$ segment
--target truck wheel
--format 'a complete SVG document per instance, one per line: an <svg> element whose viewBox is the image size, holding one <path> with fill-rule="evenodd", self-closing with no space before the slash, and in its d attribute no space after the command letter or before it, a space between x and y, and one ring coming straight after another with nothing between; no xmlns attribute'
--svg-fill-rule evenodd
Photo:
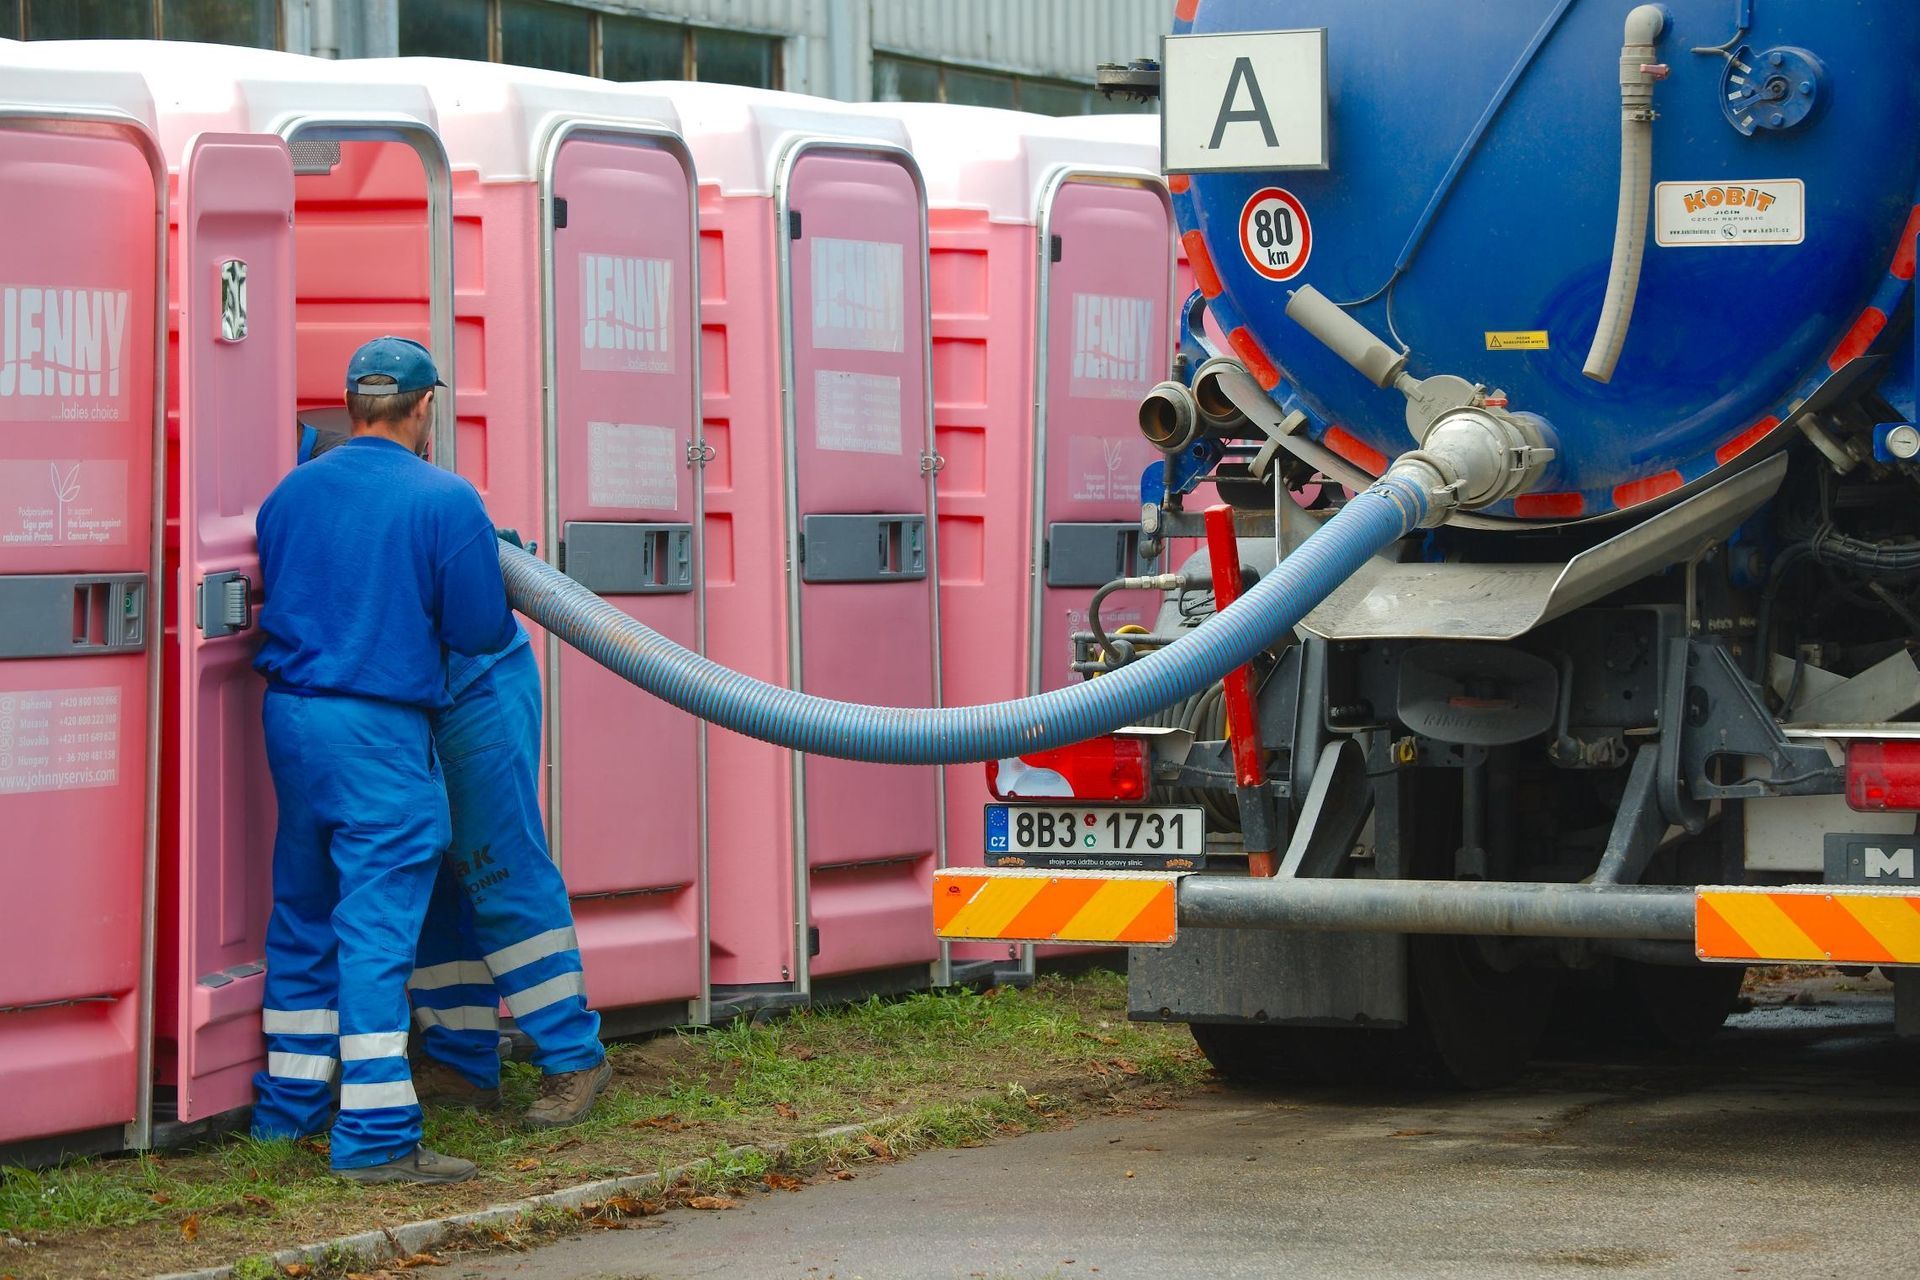
<svg viewBox="0 0 1920 1280"><path fill-rule="evenodd" d="M1255 1085L1276 1083L1290 1075L1291 1058L1286 1049L1284 1032L1282 1028L1248 1024L1192 1023L1189 1027L1195 1041L1217 1074L1234 1083Z"/></svg>
<svg viewBox="0 0 1920 1280"><path fill-rule="evenodd" d="M1539 968L1499 969L1489 962L1476 939L1418 934L1407 939L1413 1021L1405 1033L1407 1073L1438 1085L1472 1089L1491 1088L1511 1081L1525 1068L1538 1045L1553 1008L1554 974Z"/></svg>
<svg viewBox="0 0 1920 1280"><path fill-rule="evenodd" d="M1747 968L1735 965L1662 966L1621 959L1616 964L1614 1023L1619 1032L1635 1042L1682 1050L1698 1049L1714 1037L1736 1005Z"/></svg>

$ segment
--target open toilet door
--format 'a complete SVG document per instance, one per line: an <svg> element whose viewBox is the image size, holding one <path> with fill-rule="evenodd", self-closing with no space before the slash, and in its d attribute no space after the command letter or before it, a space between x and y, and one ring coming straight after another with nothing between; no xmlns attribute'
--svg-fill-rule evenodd
<svg viewBox="0 0 1920 1280"><path fill-rule="evenodd" d="M262 681L251 671L258 578L254 517L269 491L293 464L295 389L293 208L295 179L286 143L268 136L204 134L191 143L182 168L178 202L179 429L179 569L171 625L177 629L179 665L172 751L178 771L174 890L178 893L177 1120L194 1121L251 1103L251 1075L265 1063L260 1018L275 812L260 723Z"/></svg>

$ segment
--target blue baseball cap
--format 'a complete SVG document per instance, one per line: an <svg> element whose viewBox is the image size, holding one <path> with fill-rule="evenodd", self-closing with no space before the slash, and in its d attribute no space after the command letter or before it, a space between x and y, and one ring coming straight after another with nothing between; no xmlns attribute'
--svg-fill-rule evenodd
<svg viewBox="0 0 1920 1280"><path fill-rule="evenodd" d="M431 354L425 346L413 340L394 336L384 336L362 344L350 361L346 377L346 393L367 396L382 396L408 393L446 385L441 381ZM361 378L383 374L395 380L393 384L360 385Z"/></svg>

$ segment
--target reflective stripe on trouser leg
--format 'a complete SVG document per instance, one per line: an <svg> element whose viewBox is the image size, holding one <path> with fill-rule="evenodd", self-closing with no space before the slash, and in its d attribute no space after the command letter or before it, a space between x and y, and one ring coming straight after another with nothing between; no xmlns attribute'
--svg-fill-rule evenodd
<svg viewBox="0 0 1920 1280"><path fill-rule="evenodd" d="M411 1081L406 1052L409 1013L406 992L437 866L450 835L445 798L435 769L425 714L408 708L353 699L328 697L309 699L326 722L316 741L326 744L324 760L313 760L314 796L326 798L322 816L332 830L329 851L342 891L332 919L338 945L341 1076L340 1109L332 1130L332 1165L341 1169L380 1164L408 1154L420 1141L421 1115Z"/></svg>
<svg viewBox="0 0 1920 1280"><path fill-rule="evenodd" d="M336 873L327 855L327 835L308 792L312 779L303 759L308 727L307 699L269 692L263 703L263 729L279 813L272 860L273 903L266 933L262 1023L268 1067L254 1076L256 1098L250 1132L261 1139L300 1137L325 1132L333 1107L333 1081L337 1072L336 947L331 918L337 897Z"/></svg>
<svg viewBox="0 0 1920 1280"><path fill-rule="evenodd" d="M518 1028L534 1042L533 1063L552 1074L589 1068L603 1059L598 1016L587 1007L578 948L565 884L549 856L539 804L540 690L538 671L530 645L509 653L457 694L453 706L435 717L436 742L442 758L455 827L452 858L471 907L478 942Z"/></svg>
<svg viewBox="0 0 1920 1280"><path fill-rule="evenodd" d="M470 911L449 856L440 861L408 988L423 1052L450 1066L478 1088L496 1088L500 1081L498 994L474 936Z"/></svg>

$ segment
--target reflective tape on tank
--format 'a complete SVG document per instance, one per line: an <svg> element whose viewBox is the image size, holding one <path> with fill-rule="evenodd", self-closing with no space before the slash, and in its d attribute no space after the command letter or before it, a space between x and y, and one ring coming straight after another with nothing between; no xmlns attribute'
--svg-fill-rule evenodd
<svg viewBox="0 0 1920 1280"><path fill-rule="evenodd" d="M933 891L936 934L944 940L1013 941L1170 946L1176 937L1175 898L1178 876L1164 873L1057 871L1018 869L949 869L936 872Z"/></svg>
<svg viewBox="0 0 1920 1280"><path fill-rule="evenodd" d="M1831 963L1877 965L1920 965L1920 894L1895 889L1831 886L1799 886L1787 888L1723 887L1700 888L1695 897L1696 952L1701 959L1718 961Z"/></svg>

